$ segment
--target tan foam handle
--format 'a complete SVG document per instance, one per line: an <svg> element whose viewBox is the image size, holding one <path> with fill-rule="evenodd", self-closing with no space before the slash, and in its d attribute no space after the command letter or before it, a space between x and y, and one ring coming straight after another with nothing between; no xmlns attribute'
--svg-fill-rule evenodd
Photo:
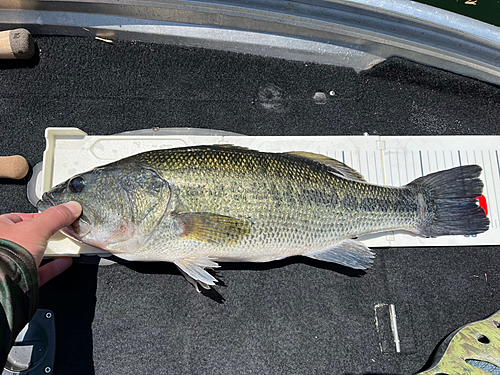
<svg viewBox="0 0 500 375"><path fill-rule="evenodd" d="M34 43L31 35L28 30L24 29L16 29L14 30L8 30L0 32L0 59L28 59L33 57L34 51Z"/></svg>
<svg viewBox="0 0 500 375"><path fill-rule="evenodd" d="M28 174L29 170L29 166L25 158L19 155L15 155L13 156L8 156L0 157L0 178L17 179L22 179Z"/></svg>
<svg viewBox="0 0 500 375"><path fill-rule="evenodd" d="M10 31L4 31L0 32L0 59L15 59L10 43Z"/></svg>

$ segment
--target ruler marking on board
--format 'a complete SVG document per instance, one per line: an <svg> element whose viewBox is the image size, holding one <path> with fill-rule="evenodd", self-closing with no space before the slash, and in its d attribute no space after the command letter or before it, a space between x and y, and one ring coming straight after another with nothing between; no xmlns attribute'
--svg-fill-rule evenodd
<svg viewBox="0 0 500 375"><path fill-rule="evenodd" d="M390 185L393 185L392 170L392 164L391 155L390 151L386 151L387 153L388 161L389 161L388 165L389 169Z"/></svg>
<svg viewBox="0 0 500 375"><path fill-rule="evenodd" d="M407 154L405 150L404 152L405 167L406 177L406 183L409 183L408 168Z"/></svg>
<svg viewBox="0 0 500 375"><path fill-rule="evenodd" d="M397 169L398 173L398 180L399 178L398 185L400 186L402 184L401 181L400 169L399 158L399 152L396 152Z"/></svg>
<svg viewBox="0 0 500 375"><path fill-rule="evenodd" d="M420 162L421 176L425 175L424 174L423 168L422 157L422 153L420 149L419 152Z"/></svg>
<svg viewBox="0 0 500 375"><path fill-rule="evenodd" d="M415 163L415 157L413 149L412 151L412 156L413 172L414 172L413 176L415 179L417 175Z"/></svg>
<svg viewBox="0 0 500 375"><path fill-rule="evenodd" d="M367 176L365 176L368 182L369 181L371 180L370 175L370 170L368 158L368 150L365 150L366 158L367 174Z"/></svg>
<svg viewBox="0 0 500 375"><path fill-rule="evenodd" d="M362 175L361 157L360 152L360 150L357 151L358 155L358 161L359 167L359 171Z"/></svg>

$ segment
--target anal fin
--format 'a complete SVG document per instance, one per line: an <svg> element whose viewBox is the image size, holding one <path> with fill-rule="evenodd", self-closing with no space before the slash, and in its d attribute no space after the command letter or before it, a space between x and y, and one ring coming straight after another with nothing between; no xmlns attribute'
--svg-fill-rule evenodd
<svg viewBox="0 0 500 375"><path fill-rule="evenodd" d="M210 289L210 285L215 285L217 279L204 269L207 268L216 268L220 267L217 263L211 260L207 257L202 258L183 258L175 260L174 263L179 269L189 282L199 291L198 284L202 286L205 289Z"/></svg>
<svg viewBox="0 0 500 375"><path fill-rule="evenodd" d="M349 239L332 247L319 251L307 254L305 256L323 261L335 263L356 269L366 269L370 267L373 261L374 253L364 244L355 240Z"/></svg>

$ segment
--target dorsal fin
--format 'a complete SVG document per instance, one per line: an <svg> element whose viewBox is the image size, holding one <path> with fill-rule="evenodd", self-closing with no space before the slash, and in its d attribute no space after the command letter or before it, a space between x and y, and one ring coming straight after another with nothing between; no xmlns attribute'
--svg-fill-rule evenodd
<svg viewBox="0 0 500 375"><path fill-rule="evenodd" d="M307 152L287 152L286 154L302 157L328 166L334 173L338 174L342 177L350 179L359 181L366 182L363 176L357 171L343 163L335 159L328 157L324 155Z"/></svg>
<svg viewBox="0 0 500 375"><path fill-rule="evenodd" d="M251 150L247 147L234 145L232 144L215 144L213 145L214 147L230 149L241 150Z"/></svg>

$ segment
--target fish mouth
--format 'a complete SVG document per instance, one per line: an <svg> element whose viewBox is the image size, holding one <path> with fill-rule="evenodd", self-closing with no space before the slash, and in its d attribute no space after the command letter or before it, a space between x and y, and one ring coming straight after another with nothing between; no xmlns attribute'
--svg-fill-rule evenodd
<svg viewBox="0 0 500 375"><path fill-rule="evenodd" d="M91 233L93 229L93 225L91 221L82 213L82 214L76 221L71 224L68 228L72 234L72 236L81 241L82 241L86 238L85 237Z"/></svg>
<svg viewBox="0 0 500 375"><path fill-rule="evenodd" d="M56 204L54 200L48 193L44 193L42 197L42 199L37 202L36 206L39 212L42 212L53 206L57 205Z"/></svg>
<svg viewBox="0 0 500 375"><path fill-rule="evenodd" d="M88 234L90 233L93 227L91 223L86 216L82 213L73 223L66 227L61 229L61 232L68 236L80 241ZM47 192L43 194L42 198L37 202L36 206L39 212L43 212L51 207L58 205L54 198Z"/></svg>

